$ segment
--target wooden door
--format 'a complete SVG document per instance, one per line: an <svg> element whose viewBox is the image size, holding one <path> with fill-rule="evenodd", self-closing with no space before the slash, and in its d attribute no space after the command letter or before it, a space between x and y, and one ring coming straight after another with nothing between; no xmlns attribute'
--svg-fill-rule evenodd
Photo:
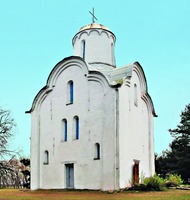
<svg viewBox="0 0 190 200"><path fill-rule="evenodd" d="M133 183L139 183L139 162L135 162L133 168Z"/></svg>

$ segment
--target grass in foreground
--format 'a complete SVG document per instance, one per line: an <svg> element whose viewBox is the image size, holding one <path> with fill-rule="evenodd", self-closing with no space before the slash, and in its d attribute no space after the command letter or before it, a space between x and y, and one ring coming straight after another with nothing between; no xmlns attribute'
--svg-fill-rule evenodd
<svg viewBox="0 0 190 200"><path fill-rule="evenodd" d="M52 190L46 190L32 191L28 190L10 189L0 189L0 200L190 200L190 191L186 190L171 190L160 192L126 192L110 194L105 193L96 191L64 191L60 190L56 191Z"/></svg>

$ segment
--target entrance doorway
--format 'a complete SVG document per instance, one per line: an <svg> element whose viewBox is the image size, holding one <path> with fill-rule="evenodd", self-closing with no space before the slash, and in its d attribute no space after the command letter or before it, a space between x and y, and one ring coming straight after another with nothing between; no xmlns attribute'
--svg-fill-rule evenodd
<svg viewBox="0 0 190 200"><path fill-rule="evenodd" d="M70 189L74 188L74 164L68 164L64 165L66 166L66 188Z"/></svg>
<svg viewBox="0 0 190 200"><path fill-rule="evenodd" d="M139 183L139 161L134 161L133 170L133 183L136 184L134 183Z"/></svg>

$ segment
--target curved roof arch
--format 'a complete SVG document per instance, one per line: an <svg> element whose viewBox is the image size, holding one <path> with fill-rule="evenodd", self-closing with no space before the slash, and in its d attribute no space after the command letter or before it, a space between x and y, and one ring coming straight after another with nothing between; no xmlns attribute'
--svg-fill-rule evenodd
<svg viewBox="0 0 190 200"><path fill-rule="evenodd" d="M142 67L139 62L135 62L133 66L133 69L136 73L139 78L141 90L141 97L145 102L150 110L151 110L153 115L156 117L157 117L157 113L156 115L154 107L153 102L148 92L147 80L146 79L144 71Z"/></svg>
<svg viewBox="0 0 190 200"><path fill-rule="evenodd" d="M141 90L141 95L143 95L148 92L148 89L146 77L143 69L141 65L139 64L141 63L135 62L133 65L133 71L136 72L136 73L139 78Z"/></svg>
<svg viewBox="0 0 190 200"><path fill-rule="evenodd" d="M131 82L132 81L130 81L133 75L133 72L135 72L138 77L140 83L141 97L147 104L150 109L155 117L157 116L155 112L153 103L151 98L149 94L148 93L148 89L146 77L143 69L139 62L135 62L131 64L126 66L114 69L105 74L106 75L109 81L110 86L114 87L112 86L118 87L120 84L120 86L124 84L130 86ZM125 80L127 81L124 81Z"/></svg>
<svg viewBox="0 0 190 200"><path fill-rule="evenodd" d="M100 82L101 85L105 86L106 84L109 85L110 85L108 78L102 73L99 71L95 69L84 61L85 60L80 57L76 56L71 56L62 60L58 63L55 66L52 70L49 75L45 86L38 92L33 101L32 106L30 110L25 112L26 113L30 113L36 108L38 109L39 107L46 97L48 93L49 93L52 91L56 84L57 79L64 70L72 65L74 65L81 68L83 71L87 76L88 80L92 80Z"/></svg>

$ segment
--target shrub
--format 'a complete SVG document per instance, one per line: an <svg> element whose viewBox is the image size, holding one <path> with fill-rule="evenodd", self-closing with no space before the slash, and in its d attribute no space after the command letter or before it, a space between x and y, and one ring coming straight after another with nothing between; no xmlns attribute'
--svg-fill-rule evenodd
<svg viewBox="0 0 190 200"><path fill-rule="evenodd" d="M146 190L153 191L161 191L165 189L165 183L164 179L160 177L155 174L153 177L149 177L144 179L144 181L143 181L146 187Z"/></svg>
<svg viewBox="0 0 190 200"><path fill-rule="evenodd" d="M166 180L166 186L169 187L175 187L181 185L183 182L183 180L182 180L180 175L174 174L170 174L168 178Z"/></svg>
<svg viewBox="0 0 190 200"><path fill-rule="evenodd" d="M146 191L147 189L146 190L146 185L143 183L139 184L141 183L135 183L132 188L129 188L136 191Z"/></svg>

